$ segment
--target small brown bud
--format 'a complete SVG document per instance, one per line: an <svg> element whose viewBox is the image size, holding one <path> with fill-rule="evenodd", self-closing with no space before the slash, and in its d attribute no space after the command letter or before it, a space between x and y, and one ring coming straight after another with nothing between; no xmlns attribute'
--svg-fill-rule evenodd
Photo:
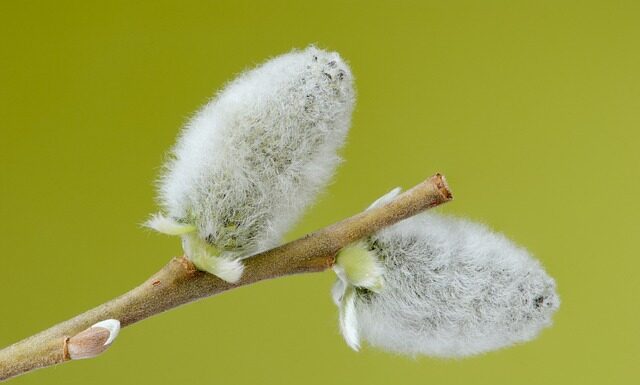
<svg viewBox="0 0 640 385"><path fill-rule="evenodd" d="M113 319L109 319L97 323L85 330L70 338L66 341L65 354L67 359L75 360L88 358L92 358L100 354L108 348L118 334L120 327L120 321Z"/></svg>

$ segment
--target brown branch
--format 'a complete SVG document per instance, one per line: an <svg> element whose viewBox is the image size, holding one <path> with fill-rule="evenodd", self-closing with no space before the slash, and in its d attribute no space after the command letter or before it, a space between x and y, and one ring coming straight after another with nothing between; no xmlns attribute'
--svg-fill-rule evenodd
<svg viewBox="0 0 640 385"><path fill-rule="evenodd" d="M158 272L141 285L119 297L6 348L0 351L0 381L37 369L65 362L74 358L69 352L67 342L75 340L83 341L82 349L88 351L90 355L77 354L81 358L96 355L106 348L99 348L90 344L103 344L106 338L105 333L87 328L104 319L116 319L124 327L154 315L190 302L262 280L294 274L324 271L333 265L336 253L345 246L378 230L430 208L449 201L452 197L444 178L437 174L402 194L386 205L361 213L296 240L246 259L244 274L238 283L231 284L212 275L195 269L194 265L184 257L174 258Z"/></svg>

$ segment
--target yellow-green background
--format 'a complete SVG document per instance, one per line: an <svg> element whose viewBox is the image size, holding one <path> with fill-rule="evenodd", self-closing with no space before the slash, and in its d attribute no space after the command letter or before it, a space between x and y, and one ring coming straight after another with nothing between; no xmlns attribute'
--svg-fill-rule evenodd
<svg viewBox="0 0 640 385"><path fill-rule="evenodd" d="M269 57L313 42L341 53L350 63L357 79L358 101L343 163L331 187L288 236L288 240L355 213L395 185L408 187L439 170L446 174L457 199L440 210L485 222L530 249L556 279L563 302L553 327L528 344L465 360L408 359L365 348L360 354L347 349L338 332L336 311L328 295L333 273L294 277L256 284L167 313L123 330L113 347L101 358L50 368L13 380L18 384L630 384L638 380L640 359L638 216L640 120L640 3L636 1L365 1L235 2L129 1L1 1L0 14L0 345L6 345L117 295L135 285L181 251L177 240L144 231L138 226L154 209L154 181L164 154L189 115L236 73Z"/></svg>

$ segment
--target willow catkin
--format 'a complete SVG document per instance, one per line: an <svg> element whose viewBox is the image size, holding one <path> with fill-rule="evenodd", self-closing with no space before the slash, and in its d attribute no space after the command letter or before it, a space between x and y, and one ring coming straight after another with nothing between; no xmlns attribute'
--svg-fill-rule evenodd
<svg viewBox="0 0 640 385"><path fill-rule="evenodd" d="M348 65L335 53L311 47L301 51L295 51L276 57L253 69L243 73L200 110L187 124L172 152L160 182L160 201L165 213L154 216L147 225L161 232L182 236L185 253L198 268L211 272L228 281L237 281L243 271L239 260L278 244L282 236L299 217L321 189L326 185L340 160L337 152L344 142L350 123L354 102L353 79Z"/></svg>
<svg viewBox="0 0 640 385"><path fill-rule="evenodd" d="M554 281L527 251L482 225L465 220L425 212L382 230L360 244L360 254L367 253L377 262L372 270L370 261L362 265L372 276L378 276L376 285L360 285L350 276L367 275L361 271L349 274L349 268L354 272L352 250L338 256L337 269L341 278L334 288L334 298L341 308L341 327L348 344L357 350L361 338L376 347L393 352L411 355L420 354L443 357L460 357L486 352L533 339L544 328L550 325L553 313L558 309L560 302Z"/></svg>

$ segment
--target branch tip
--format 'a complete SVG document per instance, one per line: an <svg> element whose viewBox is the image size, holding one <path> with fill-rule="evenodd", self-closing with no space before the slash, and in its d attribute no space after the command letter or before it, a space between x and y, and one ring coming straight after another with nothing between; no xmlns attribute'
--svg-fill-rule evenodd
<svg viewBox="0 0 640 385"><path fill-rule="evenodd" d="M445 202L453 199L452 193L447 183L445 176L440 173L436 173L432 178L437 189L443 198Z"/></svg>

